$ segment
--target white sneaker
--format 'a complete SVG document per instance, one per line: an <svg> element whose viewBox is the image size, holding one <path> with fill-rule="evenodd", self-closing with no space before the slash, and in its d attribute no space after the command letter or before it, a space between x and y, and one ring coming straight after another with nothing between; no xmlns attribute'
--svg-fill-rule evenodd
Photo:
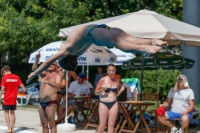
<svg viewBox="0 0 200 133"><path fill-rule="evenodd" d="M179 130L175 127L173 127L172 129L171 127L171 132L169 133L179 133L177 131Z"/></svg>
<svg viewBox="0 0 200 133"><path fill-rule="evenodd" d="M184 131L180 128L178 131L178 133L184 133Z"/></svg>

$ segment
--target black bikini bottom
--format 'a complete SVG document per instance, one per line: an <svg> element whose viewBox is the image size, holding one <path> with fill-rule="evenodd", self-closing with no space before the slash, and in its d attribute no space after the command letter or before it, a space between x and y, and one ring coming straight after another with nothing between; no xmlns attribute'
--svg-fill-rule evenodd
<svg viewBox="0 0 200 133"><path fill-rule="evenodd" d="M107 102L99 101L102 103L107 106L110 111L110 108L118 101L111 102Z"/></svg>

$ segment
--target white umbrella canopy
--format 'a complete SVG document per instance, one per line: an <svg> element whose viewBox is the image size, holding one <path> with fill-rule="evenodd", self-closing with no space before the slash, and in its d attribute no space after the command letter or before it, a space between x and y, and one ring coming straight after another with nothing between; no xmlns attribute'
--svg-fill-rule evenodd
<svg viewBox="0 0 200 133"><path fill-rule="evenodd" d="M117 56L112 52L108 49L104 47L97 46L93 44L86 50L88 51L85 51L82 55L78 57L78 65L105 65L110 63L114 63L117 62Z"/></svg>
<svg viewBox="0 0 200 133"><path fill-rule="evenodd" d="M113 63L117 62L117 56L108 49L107 48L94 45L91 45L88 49L87 51L78 57L78 65L100 65L104 64ZM65 41L56 41L58 42L53 42L46 45L32 53L29 58L29 63L34 63L35 61L36 54L40 53L41 56L39 62L43 62L45 61L53 55L59 51L61 44Z"/></svg>
<svg viewBox="0 0 200 133"><path fill-rule="evenodd" d="M123 30L127 33L135 37L144 38L155 38L164 40L168 41L169 45L180 45L182 41L185 41L185 45L200 46L200 28L194 26L174 19L165 16L152 11L146 10L139 10L141 11L126 14L124 15L113 17L92 22L88 23L82 24L81 25L93 24L106 24L111 27L115 27L119 28ZM71 31L80 25L69 27L68 28L60 29L59 36L64 37L68 36Z"/></svg>
<svg viewBox="0 0 200 133"><path fill-rule="evenodd" d="M128 53L124 52L117 48L110 48L109 50L114 53L117 57L117 62L113 64L118 65L122 65L123 63L124 62L132 59L136 57L135 54L131 53Z"/></svg>
<svg viewBox="0 0 200 133"><path fill-rule="evenodd" d="M53 55L57 53L59 51L60 47L63 42L64 41L56 41L58 42L53 42L46 45L40 48L34 52L32 53L31 54L29 58L28 63L34 63L36 58L36 53L37 55L40 51L40 56L41 56L39 60L39 62L43 62L45 61Z"/></svg>

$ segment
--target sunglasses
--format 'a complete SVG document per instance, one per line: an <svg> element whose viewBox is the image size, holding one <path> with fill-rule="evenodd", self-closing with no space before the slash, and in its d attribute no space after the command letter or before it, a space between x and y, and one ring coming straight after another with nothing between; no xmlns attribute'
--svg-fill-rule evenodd
<svg viewBox="0 0 200 133"><path fill-rule="evenodd" d="M183 82L185 80L180 78L176 80L178 81L176 82Z"/></svg>

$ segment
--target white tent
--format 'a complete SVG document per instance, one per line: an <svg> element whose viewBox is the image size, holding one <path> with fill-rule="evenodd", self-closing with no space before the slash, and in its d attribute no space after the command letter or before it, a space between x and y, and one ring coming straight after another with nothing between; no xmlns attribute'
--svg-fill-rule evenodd
<svg viewBox="0 0 200 133"><path fill-rule="evenodd" d="M152 11L146 10L139 10L141 11L126 14L118 16L100 20L83 24L81 24L81 25L94 24L106 24L111 27L117 27L123 30L127 33L135 37L146 38L156 38L168 41L169 45L180 45L182 41L185 41L185 44L188 45L196 46L200 46L200 28L194 26L174 19L165 16ZM59 36L64 37L68 36L70 32L80 25L77 25L76 26L68 27L69 28L60 29Z"/></svg>

